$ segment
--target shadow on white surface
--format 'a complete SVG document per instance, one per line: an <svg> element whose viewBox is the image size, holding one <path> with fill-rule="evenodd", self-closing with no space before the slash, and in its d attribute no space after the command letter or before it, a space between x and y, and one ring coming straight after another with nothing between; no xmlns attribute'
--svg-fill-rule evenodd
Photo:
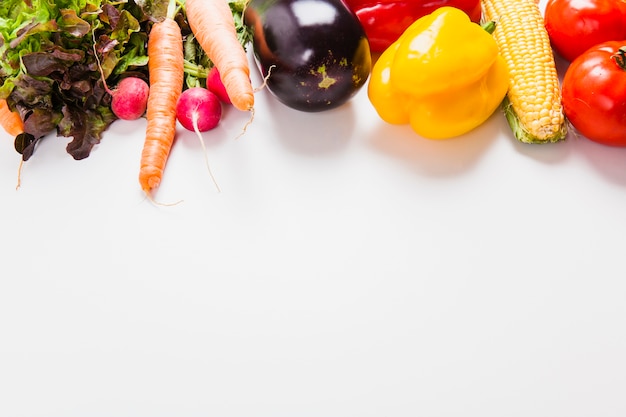
<svg viewBox="0 0 626 417"><path fill-rule="evenodd" d="M314 156L320 156L337 152L343 150L352 138L356 121L354 104L352 100L339 107L329 111L311 113L292 109L281 103L268 91L264 91L257 95L258 106L263 108L263 115L266 119L265 122L271 124L272 138L278 140L286 150L296 154Z"/></svg>
<svg viewBox="0 0 626 417"><path fill-rule="evenodd" d="M588 163L590 169L601 175L603 179L621 187L626 187L626 148L616 147L611 147L593 142L581 136L572 128L568 139L572 142L576 153Z"/></svg>
<svg viewBox="0 0 626 417"><path fill-rule="evenodd" d="M396 126L388 124L381 120L372 124L373 128L367 135L367 139L371 147L383 154L400 161L422 175L437 177L457 176L462 175L475 166L494 143L497 139L501 139L503 128L502 123L497 123L494 119L499 115L493 114L489 122L462 136L443 140L433 140L420 137L408 125Z"/></svg>
<svg viewBox="0 0 626 417"><path fill-rule="evenodd" d="M569 135L564 140L554 143L532 144L524 143L514 138L510 128L506 134L512 146L514 147L516 154L527 157L537 162L548 165L556 165L565 161L571 156L573 149Z"/></svg>

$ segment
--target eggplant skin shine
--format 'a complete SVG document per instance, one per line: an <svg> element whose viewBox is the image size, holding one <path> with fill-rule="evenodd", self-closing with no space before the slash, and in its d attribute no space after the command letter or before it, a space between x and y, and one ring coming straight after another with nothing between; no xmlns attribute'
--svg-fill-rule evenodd
<svg viewBox="0 0 626 417"><path fill-rule="evenodd" d="M351 99L366 83L371 71L372 63L370 48L365 31L357 17L341 0L251 0L245 10L244 23L253 31L253 51L256 64L270 91L278 100L287 106L302 111L317 112L336 108Z"/></svg>

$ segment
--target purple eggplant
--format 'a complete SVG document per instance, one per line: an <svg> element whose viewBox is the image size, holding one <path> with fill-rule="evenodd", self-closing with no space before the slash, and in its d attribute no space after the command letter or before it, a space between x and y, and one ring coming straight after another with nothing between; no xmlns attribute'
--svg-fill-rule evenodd
<svg viewBox="0 0 626 417"><path fill-rule="evenodd" d="M253 50L256 63L270 91L279 101L292 108L303 111L316 112L338 107L354 96L365 84L371 71L372 61L369 44L364 29L355 14L340 0L251 0L245 10L244 23L253 33Z"/></svg>

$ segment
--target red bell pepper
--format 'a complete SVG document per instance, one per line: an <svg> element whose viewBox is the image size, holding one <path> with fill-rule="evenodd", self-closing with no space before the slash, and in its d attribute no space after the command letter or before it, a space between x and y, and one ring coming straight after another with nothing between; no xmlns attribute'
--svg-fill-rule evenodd
<svg viewBox="0 0 626 417"><path fill-rule="evenodd" d="M462 10L475 22L479 22L481 17L481 7L480 0L344 0L345 4L356 14L365 30L370 44L371 52L381 52L388 48L414 21L442 6L451 6Z"/></svg>

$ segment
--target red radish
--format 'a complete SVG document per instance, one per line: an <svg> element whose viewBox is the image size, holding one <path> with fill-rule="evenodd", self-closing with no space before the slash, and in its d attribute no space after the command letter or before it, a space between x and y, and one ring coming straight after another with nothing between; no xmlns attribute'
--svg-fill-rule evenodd
<svg viewBox="0 0 626 417"><path fill-rule="evenodd" d="M216 127L221 119L222 109L219 98L213 93L206 88L198 87L194 87L183 91L178 100L176 108L176 114L179 121L187 130L204 132L212 129Z"/></svg>
<svg viewBox="0 0 626 417"><path fill-rule="evenodd" d="M145 81L137 77L126 77L121 80L113 91L111 91L112 97L111 108L113 112L118 118L126 120L135 120L141 117L146 111L149 92L149 86Z"/></svg>
<svg viewBox="0 0 626 417"><path fill-rule="evenodd" d="M206 88L200 87L192 87L183 91L178 99L176 107L176 116L181 125L188 130L195 132L204 151L206 164L209 173L218 191L221 191L212 173L209 165L203 138L201 133L215 128L219 123L222 113L222 105L217 95L213 93Z"/></svg>
<svg viewBox="0 0 626 417"><path fill-rule="evenodd" d="M226 104L232 104L232 103L216 66L213 66L209 71L207 78L207 88L212 92L217 95L222 102Z"/></svg>

